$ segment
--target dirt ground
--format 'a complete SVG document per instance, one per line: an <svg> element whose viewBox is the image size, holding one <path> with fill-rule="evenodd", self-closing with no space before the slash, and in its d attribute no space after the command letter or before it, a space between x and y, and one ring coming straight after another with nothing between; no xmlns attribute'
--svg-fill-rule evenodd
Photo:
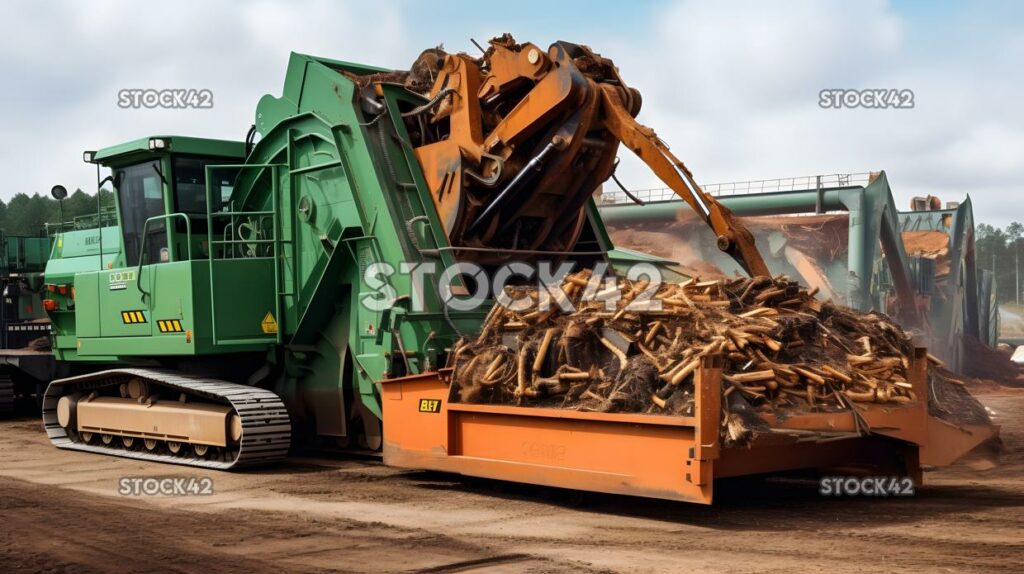
<svg viewBox="0 0 1024 574"><path fill-rule="evenodd" d="M965 464L925 474L927 484L911 498L825 498L818 495L816 481L803 479L747 479L717 484L717 503L711 507L591 494L581 498L571 492L385 468L375 460L322 455L295 458L276 468L240 473L201 471L53 449L35 419L0 421L0 569L6 572L281 572L285 571L556 572L851 572L1021 571L1024 557L1024 392L997 390L980 397L997 414L1006 448L997 467L983 471ZM215 492L208 496L136 497L118 495L119 478L192 476L212 478Z"/></svg>

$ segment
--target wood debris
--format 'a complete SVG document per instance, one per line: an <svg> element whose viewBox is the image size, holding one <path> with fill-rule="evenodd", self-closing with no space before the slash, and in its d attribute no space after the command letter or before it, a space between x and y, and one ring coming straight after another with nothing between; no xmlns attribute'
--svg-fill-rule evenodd
<svg viewBox="0 0 1024 574"><path fill-rule="evenodd" d="M568 276L561 287L575 310L528 308L519 312L496 306L479 336L462 340L453 351L455 401L540 406L593 411L693 415L693 379L702 357L718 354L725 358L723 389L757 412L784 413L845 410L853 403L906 403L916 399L906 374L913 348L909 337L884 315L863 313L814 299L812 294L784 276L710 280L693 279L677 284L662 284L653 292L647 284L617 279L619 298L611 307L602 298L584 299L591 272L585 271ZM525 297L538 302L536 288L517 287L506 289L513 300ZM611 292L603 281L595 292L605 296ZM516 349L505 346L514 339Z"/></svg>

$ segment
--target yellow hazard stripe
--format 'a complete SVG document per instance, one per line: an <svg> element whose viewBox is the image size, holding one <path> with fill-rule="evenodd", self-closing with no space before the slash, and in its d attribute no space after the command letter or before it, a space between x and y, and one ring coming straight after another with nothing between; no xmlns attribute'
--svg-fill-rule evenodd
<svg viewBox="0 0 1024 574"><path fill-rule="evenodd" d="M140 311L122 311L121 315L123 323L128 324L133 324L146 323L147 321L144 312Z"/></svg>
<svg viewBox="0 0 1024 574"><path fill-rule="evenodd" d="M158 324L160 332L183 332L183 328L179 320L158 320Z"/></svg>

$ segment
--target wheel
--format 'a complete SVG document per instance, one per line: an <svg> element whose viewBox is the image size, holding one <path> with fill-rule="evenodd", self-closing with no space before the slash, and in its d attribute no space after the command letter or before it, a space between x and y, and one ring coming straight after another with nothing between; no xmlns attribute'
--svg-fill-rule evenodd
<svg viewBox="0 0 1024 574"><path fill-rule="evenodd" d="M158 444L158 441L154 439L144 439L144 445L147 450L151 451L155 450Z"/></svg>
<svg viewBox="0 0 1024 574"><path fill-rule="evenodd" d="M89 432L82 432L81 434L81 438L84 443L91 443L94 437L93 433Z"/></svg>
<svg viewBox="0 0 1024 574"><path fill-rule="evenodd" d="M195 453L198 457L204 457L207 453L209 449L208 445L193 444L193 449Z"/></svg>
<svg viewBox="0 0 1024 574"><path fill-rule="evenodd" d="M113 435L107 434L101 434L101 440L104 445L110 445L113 440Z"/></svg>
<svg viewBox="0 0 1024 574"><path fill-rule="evenodd" d="M130 449L133 447L135 440L133 437L122 436L121 439L122 444L126 449Z"/></svg>
<svg viewBox="0 0 1024 574"><path fill-rule="evenodd" d="M173 454L177 454L181 451L182 447L182 443L174 441L168 441L167 444L168 450Z"/></svg>

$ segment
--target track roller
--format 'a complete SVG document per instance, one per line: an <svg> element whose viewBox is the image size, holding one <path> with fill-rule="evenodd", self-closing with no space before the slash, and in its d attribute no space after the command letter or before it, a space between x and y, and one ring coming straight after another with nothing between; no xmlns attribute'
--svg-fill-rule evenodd
<svg viewBox="0 0 1024 574"><path fill-rule="evenodd" d="M285 458L290 444L290 423L286 409L278 396L264 389L154 369L117 369L54 381L48 387L43 399L43 422L51 441L60 448L200 467L222 469L263 464ZM142 448L133 448L141 442Z"/></svg>

